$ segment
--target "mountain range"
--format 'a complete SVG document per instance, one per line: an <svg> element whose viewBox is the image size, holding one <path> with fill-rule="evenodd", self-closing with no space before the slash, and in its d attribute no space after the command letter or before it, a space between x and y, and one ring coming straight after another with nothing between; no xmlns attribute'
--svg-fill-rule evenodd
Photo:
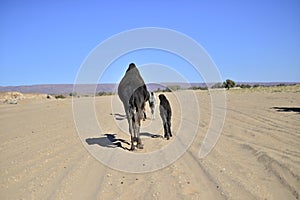
<svg viewBox="0 0 300 200"><path fill-rule="evenodd" d="M73 84L41 84L37 85L33 85L13 86L0 86L0 92L12 92L10 91L25 93L31 93L54 94L68 94L72 92L73 92ZM178 86L183 89L191 87L204 87L208 86L204 83L183 83L179 82L179 83L174 82L172 83L151 83L147 84L147 87L149 91L155 91L159 89L163 90L167 88L165 87L172 86ZM111 93L116 92L116 91L118 84L114 84L112 83L110 84L97 84L96 89L96 93L100 92L104 92ZM236 84L247 84L252 86L256 84L263 86L273 86L281 84L285 84L287 85L292 84L296 84L295 82L291 83L292 82L236 82ZM88 84L84 86L90 87L93 86L92 84L88 85ZM213 85L214 84L208 84L209 87Z"/></svg>

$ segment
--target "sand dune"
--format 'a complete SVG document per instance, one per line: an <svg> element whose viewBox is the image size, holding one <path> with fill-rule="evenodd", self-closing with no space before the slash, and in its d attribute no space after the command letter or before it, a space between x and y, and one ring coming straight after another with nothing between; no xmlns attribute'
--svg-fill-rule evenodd
<svg viewBox="0 0 300 200"><path fill-rule="evenodd" d="M197 130L197 134L188 150L172 164L157 171L146 173L128 173L114 170L101 163L88 152L85 146L98 150L102 148L108 151L119 153L128 151L122 148L128 147L129 137L127 133L127 125L122 107L117 103L112 108L112 102L118 102L117 96L104 96L95 98L96 116L102 129L102 133L94 132L84 141L80 140L74 123L72 109L72 99L40 99L20 100L17 105L5 104L0 104L0 171L1 175L0 184L0 199L299 199L300 181L300 86L295 86L277 88L263 88L226 91L227 99L226 118L222 134L213 150L204 159L199 159L198 154L206 132L210 124L211 111L210 106L210 94L206 91L195 91L199 106L200 120ZM142 136L145 148L131 153L138 154L149 153L164 148L173 142L175 138L168 141L159 136L164 134L158 112L154 121L147 119L142 126ZM179 124L186 112L193 117L193 109L186 111L174 109L180 105L175 93L166 93L174 110L172 125L175 135L181 127ZM190 134L188 127L185 134ZM150 116L149 108L146 113Z"/></svg>

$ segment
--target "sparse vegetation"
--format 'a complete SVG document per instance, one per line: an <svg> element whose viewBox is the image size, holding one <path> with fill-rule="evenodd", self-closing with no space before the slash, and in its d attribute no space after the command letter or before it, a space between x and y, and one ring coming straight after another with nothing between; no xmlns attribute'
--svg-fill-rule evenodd
<svg viewBox="0 0 300 200"><path fill-rule="evenodd" d="M194 90L208 90L208 87L202 87L200 86L196 87L198 86L194 86L187 89Z"/></svg>
<svg viewBox="0 0 300 200"><path fill-rule="evenodd" d="M177 85L173 86L167 86L165 89L157 88L158 89L154 92L170 92L182 89L179 87L181 86L175 86Z"/></svg>
<svg viewBox="0 0 300 200"><path fill-rule="evenodd" d="M61 95L56 95L55 98L58 99L62 99L66 98L64 95L60 94Z"/></svg>
<svg viewBox="0 0 300 200"><path fill-rule="evenodd" d="M282 83L275 85L279 87L282 86L286 86L286 84Z"/></svg>
<svg viewBox="0 0 300 200"><path fill-rule="evenodd" d="M178 85L172 85L170 86L169 86L165 89L168 89L170 91L176 91L181 89L182 88Z"/></svg>
<svg viewBox="0 0 300 200"><path fill-rule="evenodd" d="M244 89L245 88L251 88L251 85L247 84L243 84L239 85L239 87Z"/></svg>
<svg viewBox="0 0 300 200"><path fill-rule="evenodd" d="M111 95L114 93L108 92L101 91L101 92L96 93L96 96L106 96Z"/></svg>
<svg viewBox="0 0 300 200"><path fill-rule="evenodd" d="M223 83L223 87L228 89L228 90L233 87L235 86L235 82L229 79L228 79Z"/></svg>
<svg viewBox="0 0 300 200"><path fill-rule="evenodd" d="M223 88L223 86L224 88L223 83L219 82L217 83L216 83L210 88L214 89L219 88Z"/></svg>
<svg viewBox="0 0 300 200"><path fill-rule="evenodd" d="M273 92L283 92L281 90L277 89L273 90L271 91Z"/></svg>
<svg viewBox="0 0 300 200"><path fill-rule="evenodd" d="M77 95L77 93L76 92L73 92L69 93L69 96L74 97L78 96Z"/></svg>

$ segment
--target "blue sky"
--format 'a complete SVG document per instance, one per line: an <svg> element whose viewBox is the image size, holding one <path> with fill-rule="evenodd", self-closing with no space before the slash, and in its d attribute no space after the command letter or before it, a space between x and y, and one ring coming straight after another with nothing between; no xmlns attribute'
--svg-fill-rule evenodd
<svg viewBox="0 0 300 200"><path fill-rule="evenodd" d="M218 68L223 80L228 78L238 81L259 81L263 82L278 81L300 81L300 0L273 0L217 1L213 0L201 1L181 1L177 0L153 1L134 0L130 1L29 1L17 1L0 1L0 85L23 85L73 83L81 65L92 50L100 43L112 36L126 30L145 27L159 27L171 29L182 33L194 39L204 48L214 61ZM131 61L141 65L153 62L170 65L191 82L202 81L190 68L176 65L177 57L170 61L168 55L156 55L156 51L145 51L123 57L116 61L120 67L117 71L114 67L108 68L104 78L99 78L101 82L118 82ZM163 74L158 73L152 81L160 81L167 77Z"/></svg>

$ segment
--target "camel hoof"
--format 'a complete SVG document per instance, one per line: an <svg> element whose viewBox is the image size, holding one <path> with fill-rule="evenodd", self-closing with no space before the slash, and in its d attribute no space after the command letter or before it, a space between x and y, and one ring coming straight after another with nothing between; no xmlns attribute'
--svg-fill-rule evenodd
<svg viewBox="0 0 300 200"><path fill-rule="evenodd" d="M135 146L133 144L129 150L132 151L136 150L135 149Z"/></svg>

